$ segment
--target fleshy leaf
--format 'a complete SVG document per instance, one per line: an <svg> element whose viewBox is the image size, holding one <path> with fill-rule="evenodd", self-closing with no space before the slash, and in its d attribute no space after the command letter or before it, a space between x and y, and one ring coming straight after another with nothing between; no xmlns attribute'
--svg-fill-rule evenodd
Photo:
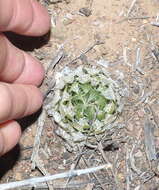
<svg viewBox="0 0 159 190"><path fill-rule="evenodd" d="M84 118L83 117L84 106L82 105L77 105L75 108L75 116L78 121L80 118Z"/></svg>
<svg viewBox="0 0 159 190"><path fill-rule="evenodd" d="M95 117L95 113L96 115L94 106L89 106L85 108L84 113L84 117L85 115L88 120L89 121L93 120Z"/></svg>
<svg viewBox="0 0 159 190"><path fill-rule="evenodd" d="M107 104L104 110L109 114L113 114L115 112L116 108L116 106L114 102L110 102L112 103Z"/></svg>
<svg viewBox="0 0 159 190"><path fill-rule="evenodd" d="M91 83L83 83L85 84L81 84L79 85L80 91L81 89L84 94L85 94L89 92L92 88L93 87L89 84Z"/></svg>
<svg viewBox="0 0 159 190"><path fill-rule="evenodd" d="M98 101L96 101L99 108L99 110L103 110L107 102L107 100L101 95L100 95L97 100Z"/></svg>
<svg viewBox="0 0 159 190"><path fill-rule="evenodd" d="M97 115L97 119L100 121L104 119L105 117L105 112L103 111L99 111Z"/></svg>
<svg viewBox="0 0 159 190"><path fill-rule="evenodd" d="M114 100L114 102L116 98L115 97L115 93L112 88L112 87L109 86L107 89L107 90L101 92L104 97L109 100Z"/></svg>

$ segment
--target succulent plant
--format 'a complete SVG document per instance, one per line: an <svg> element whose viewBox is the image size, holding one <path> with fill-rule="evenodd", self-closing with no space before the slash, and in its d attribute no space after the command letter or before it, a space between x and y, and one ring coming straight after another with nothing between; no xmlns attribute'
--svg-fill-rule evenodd
<svg viewBox="0 0 159 190"><path fill-rule="evenodd" d="M119 93L119 87L117 83L110 78L104 67L98 66L81 65L74 69L66 68L62 71L57 73L56 80L56 84L54 90L54 96L49 107L49 113L53 118L55 122L59 125L57 132L63 138L70 144L78 143L82 143L89 135L89 137L101 134L105 132L110 124L116 119L118 114L120 111L121 97Z"/></svg>

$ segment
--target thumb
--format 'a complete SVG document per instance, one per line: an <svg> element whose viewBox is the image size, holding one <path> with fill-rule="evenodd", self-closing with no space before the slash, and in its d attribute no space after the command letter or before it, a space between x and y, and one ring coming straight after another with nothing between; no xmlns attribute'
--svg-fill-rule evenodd
<svg viewBox="0 0 159 190"><path fill-rule="evenodd" d="M16 145L20 138L21 134L21 130L20 126L16 121L12 120L13 121L9 121L3 124L0 124L0 156L6 153L10 150Z"/></svg>
<svg viewBox="0 0 159 190"><path fill-rule="evenodd" d="M26 35L39 36L44 34L49 30L50 24L50 19L46 9L35 0L0 0L0 31L12 31L17 33Z"/></svg>

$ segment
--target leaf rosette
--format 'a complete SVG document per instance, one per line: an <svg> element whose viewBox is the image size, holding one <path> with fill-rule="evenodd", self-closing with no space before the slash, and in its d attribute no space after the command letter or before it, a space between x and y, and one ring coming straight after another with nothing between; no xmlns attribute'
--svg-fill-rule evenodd
<svg viewBox="0 0 159 190"><path fill-rule="evenodd" d="M110 78L104 67L99 66L95 66L81 65L74 69L66 68L63 71L56 73L56 84L54 88L54 95L49 108L49 113L53 118L55 122L59 125L57 132L63 138L70 144L84 142L89 135L89 138L103 133L109 129L110 124L114 122L121 111L121 97L119 91L119 87L117 83Z"/></svg>

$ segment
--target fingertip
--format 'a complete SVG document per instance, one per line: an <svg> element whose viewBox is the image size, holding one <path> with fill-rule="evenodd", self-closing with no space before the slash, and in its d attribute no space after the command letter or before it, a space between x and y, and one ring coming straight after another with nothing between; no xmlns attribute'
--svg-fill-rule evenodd
<svg viewBox="0 0 159 190"><path fill-rule="evenodd" d="M41 108L43 102L43 98L42 93L37 87L33 85L29 85L13 84L1 83L0 86L0 92L1 90L0 97L0 106L1 104L0 111L0 121L1 123L5 122L9 120L25 117L25 116L33 114Z"/></svg>
<svg viewBox="0 0 159 190"><path fill-rule="evenodd" d="M36 86L30 85L23 85L23 88L28 98L27 97L28 104L26 108L25 113L24 112L23 117L29 115L33 114L34 113L39 110L42 106L43 102L43 95L41 91ZM20 117L22 117L21 115Z"/></svg>
<svg viewBox="0 0 159 190"><path fill-rule="evenodd" d="M23 32L24 35L41 36L45 34L49 31L51 24L51 20L49 15L47 9L38 2L34 0L31 0L32 4L33 12L33 18L32 25L29 27L27 31Z"/></svg>
<svg viewBox="0 0 159 190"><path fill-rule="evenodd" d="M41 23L41 27L38 28L39 31L37 32L40 33L36 35L40 35L40 36L45 34L49 31L51 24L51 20L49 15L47 9L40 4L36 1L33 1L33 9L36 10L34 16L34 17L37 21L37 24L39 20ZM41 18L39 18L39 15L41 15ZM36 21L35 22L36 24Z"/></svg>
<svg viewBox="0 0 159 190"><path fill-rule="evenodd" d="M43 66L37 59L28 54L12 45L4 35L0 35L0 44L1 42L0 49L0 80L2 81L14 83L29 84L39 86L42 82L45 74Z"/></svg>
<svg viewBox="0 0 159 190"><path fill-rule="evenodd" d="M14 82L15 83L29 84L39 86L42 82L44 78L45 74L44 68L42 64L35 58L24 52L22 52L24 56L25 61L23 62L25 62L23 70L20 75Z"/></svg>
<svg viewBox="0 0 159 190"><path fill-rule="evenodd" d="M35 0L23 0L25 1L19 0L13 0L15 1L9 0L3 0L5 1L0 1L0 31L12 31L19 34L34 36L40 36L46 34L49 30L51 21L48 13L46 8L41 5L40 3Z"/></svg>
<svg viewBox="0 0 159 190"><path fill-rule="evenodd" d="M8 122L1 124L0 125L0 155L2 155L6 153L14 147L18 142L21 136L21 128L19 124L15 121L8 121Z"/></svg>

